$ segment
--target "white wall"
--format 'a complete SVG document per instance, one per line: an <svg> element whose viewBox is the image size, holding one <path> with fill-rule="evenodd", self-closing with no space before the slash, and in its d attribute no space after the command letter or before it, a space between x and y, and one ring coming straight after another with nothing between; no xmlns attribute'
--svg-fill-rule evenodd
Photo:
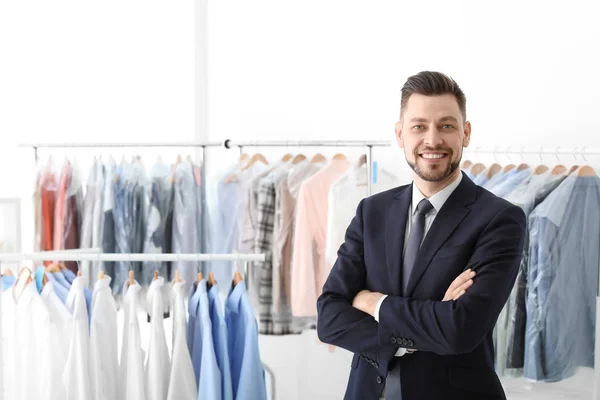
<svg viewBox="0 0 600 400"><path fill-rule="evenodd" d="M393 127L398 115L400 89L407 77L422 70L440 70L454 77L466 93L468 117L473 125L473 146L525 146L600 147L600 115L597 111L600 101L600 25L596 22L597 2L583 1L441 1L321 1L283 2L275 0L236 1L220 0L209 5L209 135L211 139L393 139ZM261 337L262 353L267 364L277 367L277 395L279 399L342 399L349 368L349 354L341 349L329 354L327 346L316 344L316 337L307 333L300 337ZM388 163L402 165L405 159L396 148L385 152ZM499 162L520 161L520 157L497 155ZM539 163L539 157L525 156L525 161ZM555 156L545 156L544 162L555 163ZM569 157L561 157L564 163L570 163Z"/></svg>

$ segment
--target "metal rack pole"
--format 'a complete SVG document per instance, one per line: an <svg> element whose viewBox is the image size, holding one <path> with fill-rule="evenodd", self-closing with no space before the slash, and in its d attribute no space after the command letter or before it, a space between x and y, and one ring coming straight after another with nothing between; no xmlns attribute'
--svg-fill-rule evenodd
<svg viewBox="0 0 600 400"><path fill-rule="evenodd" d="M115 142L78 143L44 143L22 144L19 145L20 148L33 148L36 153L39 148L126 148L149 147L222 147L224 142L214 141L212 142L121 142L123 143Z"/></svg>
<svg viewBox="0 0 600 400"><path fill-rule="evenodd" d="M384 140L366 141L351 141L353 140L346 141L342 140L338 141L334 140L316 141L238 141L233 141L227 138L224 143L225 148L240 147L300 147L363 147L368 146L389 147L392 142Z"/></svg>
<svg viewBox="0 0 600 400"><path fill-rule="evenodd" d="M6 253L0 254L0 261L16 261L31 260L58 259L62 261L131 261L135 262L154 261L158 262L191 261L255 261L264 262L265 258L265 254L194 254L190 253L174 254L124 253L82 253L67 251L46 251L48 252L26 253Z"/></svg>

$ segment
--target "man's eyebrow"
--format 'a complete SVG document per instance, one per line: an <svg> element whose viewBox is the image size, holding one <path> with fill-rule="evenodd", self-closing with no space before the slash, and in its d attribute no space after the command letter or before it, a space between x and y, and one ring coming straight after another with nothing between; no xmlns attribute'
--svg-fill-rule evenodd
<svg viewBox="0 0 600 400"><path fill-rule="evenodd" d="M445 116L440 119L440 122L451 121L458 123L458 121L455 117L451 116Z"/></svg>
<svg viewBox="0 0 600 400"><path fill-rule="evenodd" d="M410 122L428 122L428 120L424 118L417 117L413 117L415 118L410 119Z"/></svg>

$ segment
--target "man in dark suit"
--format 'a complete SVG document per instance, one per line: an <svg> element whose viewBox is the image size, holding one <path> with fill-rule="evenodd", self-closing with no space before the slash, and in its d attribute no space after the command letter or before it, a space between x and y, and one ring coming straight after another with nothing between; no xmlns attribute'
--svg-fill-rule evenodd
<svg viewBox="0 0 600 400"><path fill-rule="evenodd" d="M436 400L506 399L505 394L494 368L493 328L514 284L522 252L526 221L521 209L475 185L459 168L463 148L468 146L472 127L466 119L466 97L455 81L441 73L425 71L409 78L402 89L401 114L395 128L398 142L414 172L414 183L363 199L349 227L335 263L318 300L318 333L320 340L346 349L354 353L345 399Z"/></svg>

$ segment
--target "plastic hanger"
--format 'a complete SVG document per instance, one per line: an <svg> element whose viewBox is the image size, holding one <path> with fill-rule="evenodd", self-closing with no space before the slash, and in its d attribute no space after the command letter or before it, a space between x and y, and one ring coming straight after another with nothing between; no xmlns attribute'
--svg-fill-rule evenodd
<svg viewBox="0 0 600 400"><path fill-rule="evenodd" d="M326 162L327 160L325 156L320 153L317 153L311 158L310 163L315 163Z"/></svg>

